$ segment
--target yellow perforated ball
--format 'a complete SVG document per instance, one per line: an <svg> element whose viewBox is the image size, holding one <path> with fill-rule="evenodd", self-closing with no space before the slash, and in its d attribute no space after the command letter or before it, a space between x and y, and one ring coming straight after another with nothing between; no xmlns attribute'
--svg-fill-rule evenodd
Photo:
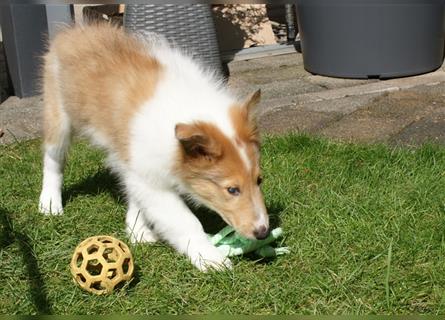
<svg viewBox="0 0 445 320"><path fill-rule="evenodd" d="M133 257L127 245L121 241L111 236L96 236L85 239L76 248L70 264L71 272L75 281L82 288L89 292L97 294L103 294L112 292L115 287L122 282L130 280L132 277L134 269Z"/></svg>

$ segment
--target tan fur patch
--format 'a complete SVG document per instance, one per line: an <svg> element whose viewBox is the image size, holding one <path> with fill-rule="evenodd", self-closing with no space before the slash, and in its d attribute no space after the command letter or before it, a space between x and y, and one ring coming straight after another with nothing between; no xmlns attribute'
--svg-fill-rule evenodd
<svg viewBox="0 0 445 320"><path fill-rule="evenodd" d="M52 145L59 144L59 140L62 138L61 135L62 116L59 104L57 100L57 82L52 71L51 70L52 66L50 65L52 60L54 59L51 54L47 54L46 59L46 64L44 69L43 80L43 91L44 109L43 116L44 122L43 129L43 133L45 144Z"/></svg>
<svg viewBox="0 0 445 320"><path fill-rule="evenodd" d="M59 68L58 80L51 76L51 70L45 69L45 96L48 118L58 117L55 98L55 91L60 90L64 108L75 128L91 128L100 132L108 139L112 147L122 160L128 160L129 122L143 102L152 96L161 75L162 68L158 61L148 55L144 46L133 37L118 28L100 24L92 26L72 28L62 32L58 35L51 46L50 52L46 57L46 65L53 63L58 64ZM47 139L51 140L52 132L47 132ZM49 118L47 122L53 122Z"/></svg>

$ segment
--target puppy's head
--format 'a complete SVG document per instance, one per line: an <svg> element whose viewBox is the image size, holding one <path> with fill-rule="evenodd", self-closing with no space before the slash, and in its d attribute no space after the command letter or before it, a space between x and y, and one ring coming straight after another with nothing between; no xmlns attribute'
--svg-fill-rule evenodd
<svg viewBox="0 0 445 320"><path fill-rule="evenodd" d="M190 190L192 197L215 211L229 224L245 237L261 239L266 237L269 232L269 221L260 187L262 179L259 164L259 138L253 114L255 105L259 102L260 92L258 91L243 103L230 108L230 118L236 135L230 138L214 125L206 122L196 122L189 124L177 124L175 130L176 137L179 142L179 151L178 172Z"/></svg>

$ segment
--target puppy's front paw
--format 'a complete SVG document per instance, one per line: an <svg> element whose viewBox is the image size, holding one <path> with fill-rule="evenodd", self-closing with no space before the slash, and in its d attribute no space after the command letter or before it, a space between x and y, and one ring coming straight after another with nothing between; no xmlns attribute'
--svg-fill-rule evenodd
<svg viewBox="0 0 445 320"><path fill-rule="evenodd" d="M190 256L191 261L199 270L203 272L214 271L221 271L228 270L232 269L232 264L229 258L223 255L217 248L212 245L207 245L209 246L202 247L197 252Z"/></svg>
<svg viewBox="0 0 445 320"><path fill-rule="evenodd" d="M39 201L39 211L44 214L49 215L59 215L63 213L63 209L61 196L59 195L49 193L51 192L42 191Z"/></svg>

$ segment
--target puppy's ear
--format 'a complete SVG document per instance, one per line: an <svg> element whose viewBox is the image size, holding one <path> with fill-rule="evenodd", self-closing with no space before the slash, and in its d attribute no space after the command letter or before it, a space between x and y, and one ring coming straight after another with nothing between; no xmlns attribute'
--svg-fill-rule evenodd
<svg viewBox="0 0 445 320"><path fill-rule="evenodd" d="M259 89L248 97L242 104L243 116L246 122L241 131L243 131L245 136L247 140L256 144L259 145L259 135L257 123L257 107L260 101L261 97L261 90Z"/></svg>
<svg viewBox="0 0 445 320"><path fill-rule="evenodd" d="M255 117L256 108L259 103L261 99L261 89L258 89L258 90L249 96L248 97L244 102L243 105L246 110L248 115L249 115L249 119L254 119Z"/></svg>
<svg viewBox="0 0 445 320"><path fill-rule="evenodd" d="M178 123L175 128L175 135L177 139L180 143L185 156L192 159L203 158L210 160L219 158L222 154L222 147L214 137L212 137L211 133L200 125L198 124L188 124Z"/></svg>

